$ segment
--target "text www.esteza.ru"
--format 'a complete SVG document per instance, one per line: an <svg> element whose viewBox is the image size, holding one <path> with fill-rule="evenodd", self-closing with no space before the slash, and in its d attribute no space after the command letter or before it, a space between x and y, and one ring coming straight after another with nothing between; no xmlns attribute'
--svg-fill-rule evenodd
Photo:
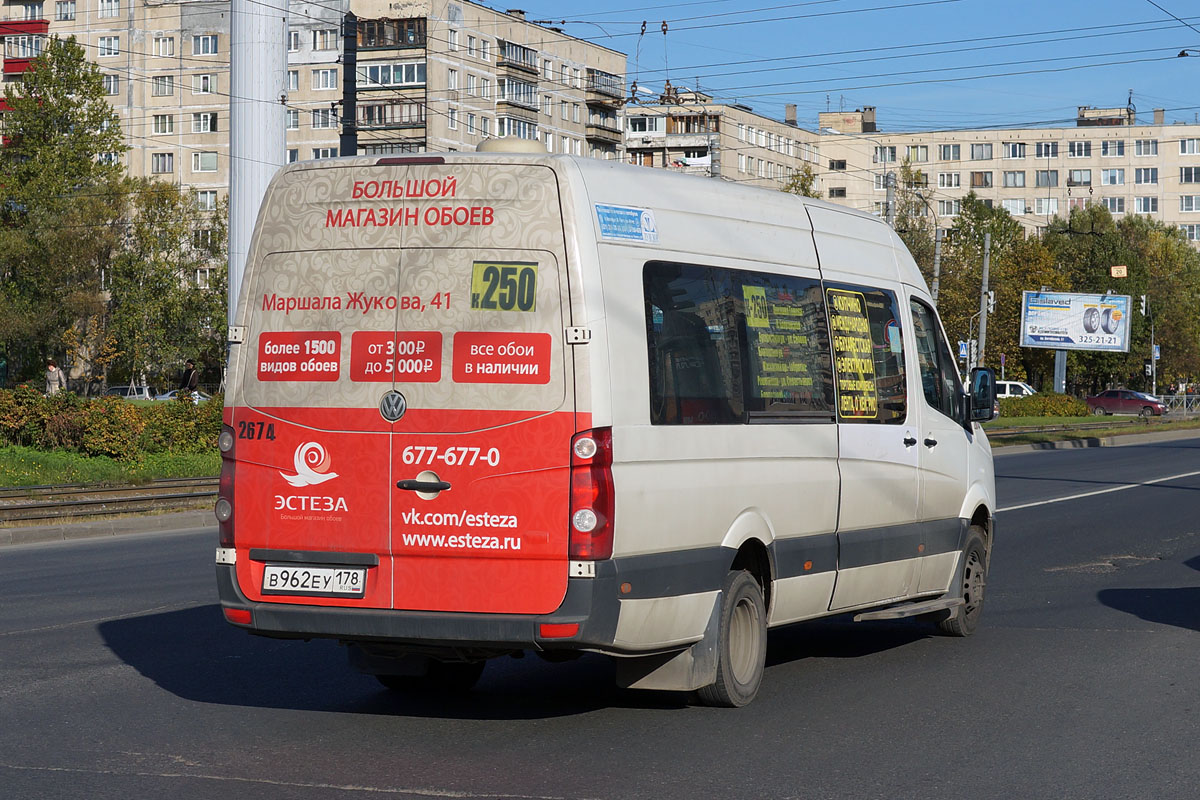
<svg viewBox="0 0 1200 800"><path fill-rule="evenodd" d="M402 522L407 525L447 527L486 528L517 528L517 516L486 513L456 512L420 512L409 510L401 513ZM462 549L521 550L521 537L502 537L467 534L424 534L402 533L401 538L404 546L431 547Z"/></svg>

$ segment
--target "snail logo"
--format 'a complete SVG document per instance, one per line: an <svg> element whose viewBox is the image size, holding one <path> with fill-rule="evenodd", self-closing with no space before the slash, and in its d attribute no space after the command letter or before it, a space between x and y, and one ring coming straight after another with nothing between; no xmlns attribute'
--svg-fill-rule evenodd
<svg viewBox="0 0 1200 800"><path fill-rule="evenodd" d="M294 461L295 475L289 475L283 472L279 472L292 486L297 487L316 485L332 479L338 477L338 473L328 472L332 460L323 446L316 442L306 442L297 448L294 455Z"/></svg>

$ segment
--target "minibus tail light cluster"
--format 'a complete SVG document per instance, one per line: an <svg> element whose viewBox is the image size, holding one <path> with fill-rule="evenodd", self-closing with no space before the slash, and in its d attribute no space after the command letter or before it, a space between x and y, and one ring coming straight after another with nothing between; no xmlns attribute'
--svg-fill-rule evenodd
<svg viewBox="0 0 1200 800"><path fill-rule="evenodd" d="M613 548L614 489L612 475L612 428L598 428L577 433L572 439L571 456L569 539L569 558L576 560L603 560L611 557Z"/></svg>
<svg viewBox="0 0 1200 800"><path fill-rule="evenodd" d="M235 452L235 434L230 426L223 426L218 441L222 459L217 501L214 509L219 525L219 546L223 548L234 548L234 480L236 463Z"/></svg>

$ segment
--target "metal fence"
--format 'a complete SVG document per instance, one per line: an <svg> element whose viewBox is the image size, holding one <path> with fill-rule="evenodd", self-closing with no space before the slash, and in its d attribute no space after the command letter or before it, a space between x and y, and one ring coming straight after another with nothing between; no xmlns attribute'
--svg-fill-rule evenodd
<svg viewBox="0 0 1200 800"><path fill-rule="evenodd" d="M1174 414L1187 415L1200 414L1200 394L1190 393L1186 394L1162 395L1161 398L1170 413Z"/></svg>

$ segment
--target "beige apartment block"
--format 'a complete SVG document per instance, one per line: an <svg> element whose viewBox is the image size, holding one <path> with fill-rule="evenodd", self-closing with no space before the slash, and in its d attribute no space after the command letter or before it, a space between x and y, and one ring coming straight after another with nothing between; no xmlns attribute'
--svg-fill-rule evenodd
<svg viewBox="0 0 1200 800"><path fill-rule="evenodd" d="M352 0L352 9L359 19L357 63L357 125L361 154L471 150L487 138L512 137L541 141L549 152L617 159L621 141L618 113L624 98L625 54L566 35L561 30L529 21L521 10L502 12L461 0Z"/></svg>
<svg viewBox="0 0 1200 800"><path fill-rule="evenodd" d="M540 140L553 152L617 159L621 142L618 112L624 98L624 54L565 35L560 30L527 21L521 11L500 12L462 0L384 0L300 2L289 2L288 63L285 103L287 162L339 156L344 78L343 15L351 9L358 16L357 123L360 153L472 150L482 139L509 136ZM36 0L17 3L7 0L0 8L0 36L4 43L4 80L18 81L49 35L74 36L101 71L109 100L118 112L129 150L121 156L131 175L171 180L196 191L202 207L213 207L229 187L230 3L193 0Z"/></svg>
<svg viewBox="0 0 1200 800"><path fill-rule="evenodd" d="M972 191L988 204L1003 208L1030 230L1044 227L1055 217L1066 217L1072 208L1094 203L1108 208L1115 217L1142 214L1181 228L1190 240L1200 245L1200 123L1167 122L1164 111L1154 110L1152 124L1140 123L1128 108L1103 109L1080 107L1073 126L1012 129L970 129L907 133L879 132L873 108L819 114L820 188L827 199L884 216L889 175L898 180L904 160L922 174L917 189L940 226L949 227L960 210L962 197Z"/></svg>
<svg viewBox="0 0 1200 800"><path fill-rule="evenodd" d="M807 164L816 172L819 166L818 136L796 126L795 106L789 106L785 121L781 122L756 113L749 106L714 102L712 97L699 91L672 88L668 82L657 103L630 105L625 108L624 139L628 162L644 166L665 168L685 173L777 189L786 185L793 174Z"/></svg>

